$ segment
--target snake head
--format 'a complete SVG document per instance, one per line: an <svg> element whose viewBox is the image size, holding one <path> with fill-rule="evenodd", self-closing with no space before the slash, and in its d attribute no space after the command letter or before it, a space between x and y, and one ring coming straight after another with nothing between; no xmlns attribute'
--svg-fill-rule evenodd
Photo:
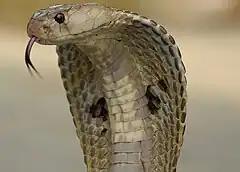
<svg viewBox="0 0 240 172"><path fill-rule="evenodd" d="M41 9L33 14L27 26L27 33L30 38L26 48L25 55L25 61L27 66L30 72L30 66L35 72L39 73L37 71L31 62L30 58L30 54L32 46L36 42L43 45L56 45L63 44L71 42L72 43L77 40L83 39L87 35L95 30L100 28L112 21L114 11L107 7L106 6L94 3L87 3L83 4L71 4L53 5L45 9Z"/></svg>

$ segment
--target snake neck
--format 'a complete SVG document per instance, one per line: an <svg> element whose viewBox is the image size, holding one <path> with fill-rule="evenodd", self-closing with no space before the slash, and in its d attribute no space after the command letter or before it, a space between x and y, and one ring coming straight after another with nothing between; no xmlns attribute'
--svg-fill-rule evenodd
<svg viewBox="0 0 240 172"><path fill-rule="evenodd" d="M93 41L89 40L87 44L77 44L78 48L86 54L93 65L98 71L102 73L111 72L118 69L115 68L119 67L117 68L121 67L118 65L126 56L130 56L130 54L127 47L120 43L116 40L112 39L103 39L99 40L95 40ZM131 59L133 58L129 57L128 60L133 60Z"/></svg>
<svg viewBox="0 0 240 172"><path fill-rule="evenodd" d="M110 167L109 171L114 172L120 171L131 172L135 171L142 172L150 168L151 160L150 160L153 132L151 128L148 124L150 124L149 120L150 112L147 106L148 102L145 93L146 88L142 81L141 76L139 72L138 65L129 49L129 47L125 46L116 40L110 39L107 40L95 42L91 45L77 45L84 53L86 53L89 59L98 71L99 76L99 83L101 86L104 97L107 103L109 120L111 131L110 135L111 141L109 148L111 153L109 159L110 163Z"/></svg>

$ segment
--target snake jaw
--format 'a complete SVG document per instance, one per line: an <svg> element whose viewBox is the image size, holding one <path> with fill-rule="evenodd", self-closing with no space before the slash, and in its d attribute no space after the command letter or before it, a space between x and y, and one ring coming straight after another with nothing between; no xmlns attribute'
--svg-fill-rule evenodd
<svg viewBox="0 0 240 172"><path fill-rule="evenodd" d="M37 70L32 63L30 57L31 51L33 44L39 39L35 36L31 36L29 41L26 47L25 54L25 63L28 69L30 74L33 76L33 74L31 70L31 67L39 77L42 78L42 77L38 71Z"/></svg>

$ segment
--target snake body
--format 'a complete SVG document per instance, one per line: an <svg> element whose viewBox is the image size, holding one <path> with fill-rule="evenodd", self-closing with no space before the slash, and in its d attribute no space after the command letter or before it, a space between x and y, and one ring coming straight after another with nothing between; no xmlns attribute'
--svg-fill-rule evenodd
<svg viewBox="0 0 240 172"><path fill-rule="evenodd" d="M164 27L147 18L131 12L117 9L94 3L87 3L83 4L72 4L54 5L34 13L29 22L27 32L31 39L26 51L26 64L33 67L29 57L31 46L34 42L45 45L56 45L57 54L59 58L58 63L74 123L84 156L84 161L89 172L176 172L177 163L180 155L186 124L186 109L187 95L186 90L187 82L185 74L186 72L178 46L172 36L166 31Z"/></svg>

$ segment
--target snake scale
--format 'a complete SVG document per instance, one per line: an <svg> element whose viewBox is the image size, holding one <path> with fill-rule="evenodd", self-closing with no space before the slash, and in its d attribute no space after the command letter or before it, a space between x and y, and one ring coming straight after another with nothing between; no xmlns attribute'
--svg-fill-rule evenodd
<svg viewBox="0 0 240 172"><path fill-rule="evenodd" d="M56 49L61 76L76 130L84 156L84 160L88 172L176 172L177 165L182 145L186 124L187 83L186 72L179 49L174 39L163 26L148 18L129 11L122 10L95 3L85 3L81 4L65 4L53 5L45 9L41 9L33 14L27 26L27 32L30 39L25 51L25 60L29 70L33 69L37 72L30 59L31 48L34 42L44 45L56 45Z"/></svg>

